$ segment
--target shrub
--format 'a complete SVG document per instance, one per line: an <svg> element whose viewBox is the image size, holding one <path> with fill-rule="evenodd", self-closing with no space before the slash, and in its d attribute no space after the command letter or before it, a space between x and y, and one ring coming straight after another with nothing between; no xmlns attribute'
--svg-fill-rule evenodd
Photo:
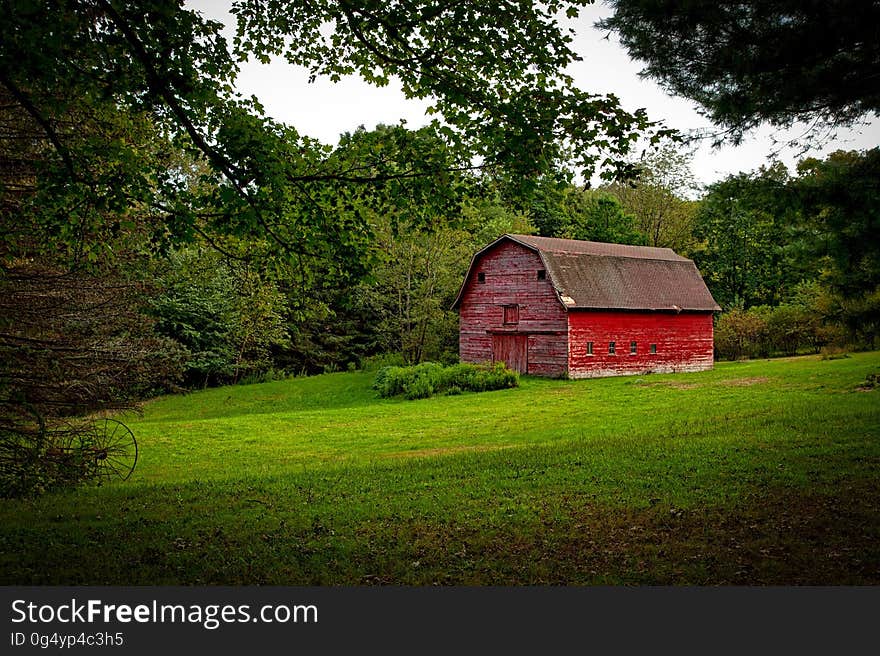
<svg viewBox="0 0 880 656"><path fill-rule="evenodd" d="M747 309L733 309L721 315L715 324L715 345L718 356L722 358L735 359L750 357L765 357L776 354L794 355L805 350L818 352L822 346L841 341L840 327L832 324L824 324L822 318L815 310L800 304L784 304L776 307L760 306Z"/></svg>
<svg viewBox="0 0 880 656"><path fill-rule="evenodd" d="M767 320L767 336L773 350L788 355L795 355L802 349L808 348L816 351L816 345L820 342L819 331L821 327L821 319L816 313L805 307L794 305L780 305L772 310Z"/></svg>
<svg viewBox="0 0 880 656"><path fill-rule="evenodd" d="M737 359L756 355L760 345L766 342L766 320L761 314L753 310L732 309L718 317L715 327L715 347L720 358Z"/></svg>
<svg viewBox="0 0 880 656"><path fill-rule="evenodd" d="M518 374L510 370L502 363L479 365L461 363L446 367L436 363L429 362L409 367L386 366L378 371L372 387L382 399L402 395L409 399L420 399L443 393L451 395L467 391L486 391L516 387L518 383Z"/></svg>
<svg viewBox="0 0 880 656"><path fill-rule="evenodd" d="M285 380L291 376L282 369L278 369L271 367L265 371L252 373L242 377L238 381L237 385L247 385L265 383Z"/></svg>
<svg viewBox="0 0 880 656"><path fill-rule="evenodd" d="M421 377L417 377L406 387L405 396L408 400L413 400L427 398L433 395L435 390L429 379L423 376Z"/></svg>
<svg viewBox="0 0 880 656"><path fill-rule="evenodd" d="M401 367L405 365L405 361L402 354L398 353L384 353L376 355L369 356L362 359L361 364L361 369L366 372L379 371L385 368L392 367Z"/></svg>

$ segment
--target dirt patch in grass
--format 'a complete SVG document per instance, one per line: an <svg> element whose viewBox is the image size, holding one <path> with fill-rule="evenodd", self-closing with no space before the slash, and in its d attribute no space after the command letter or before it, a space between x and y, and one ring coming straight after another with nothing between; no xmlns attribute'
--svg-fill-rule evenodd
<svg viewBox="0 0 880 656"><path fill-rule="evenodd" d="M749 386L759 384L767 383L770 379L766 377L749 377L745 378L733 379L722 381L719 384L727 386L740 387Z"/></svg>
<svg viewBox="0 0 880 656"><path fill-rule="evenodd" d="M858 391L863 392L867 392L871 391L880 387L880 373L870 373L866 378L865 382L861 385L855 388L857 392Z"/></svg>
<svg viewBox="0 0 880 656"><path fill-rule="evenodd" d="M668 387L681 390L689 390L698 388L703 386L701 384L678 381L642 381L641 380L635 383L636 385L644 387Z"/></svg>
<svg viewBox="0 0 880 656"><path fill-rule="evenodd" d="M664 382L665 386L674 388L675 389L686 390L695 389L702 386L694 383L689 383L670 381L665 384Z"/></svg>

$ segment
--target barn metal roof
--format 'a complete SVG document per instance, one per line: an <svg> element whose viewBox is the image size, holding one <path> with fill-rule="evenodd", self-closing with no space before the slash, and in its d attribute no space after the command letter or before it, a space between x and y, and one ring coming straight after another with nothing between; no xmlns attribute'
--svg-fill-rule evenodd
<svg viewBox="0 0 880 656"><path fill-rule="evenodd" d="M515 234L508 234L503 236L543 252L619 257L646 259L655 259L673 261L690 261L668 248L651 247L555 238Z"/></svg>
<svg viewBox="0 0 880 656"><path fill-rule="evenodd" d="M470 269L453 307L457 307L461 300L466 284L480 256L505 240L516 242L538 253L544 263L550 279L562 304L569 309L606 309L672 311L713 311L721 310L711 295L693 261L677 254L671 249L541 237L515 234L506 234L474 255Z"/></svg>

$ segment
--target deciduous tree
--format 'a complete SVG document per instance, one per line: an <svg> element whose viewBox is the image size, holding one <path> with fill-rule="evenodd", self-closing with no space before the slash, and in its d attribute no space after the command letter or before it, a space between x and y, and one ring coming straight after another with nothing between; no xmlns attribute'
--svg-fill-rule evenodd
<svg viewBox="0 0 880 656"><path fill-rule="evenodd" d="M747 308L758 305L778 305L795 284L804 279L815 279L819 265L813 259L810 273L802 271L806 264L799 253L790 253L786 246L789 236L786 225L800 221L792 217L796 214L789 186L789 176L784 166L779 165L750 174L740 174L711 185L702 201L696 218L695 235L702 242L695 248L694 259L714 296L724 310L737 306Z"/></svg>
<svg viewBox="0 0 880 656"><path fill-rule="evenodd" d="M634 175L628 180L613 182L601 188L616 198L627 213L633 216L635 229L645 237L647 245L671 248L683 254L689 254L693 245L692 233L698 204L693 199L698 187L690 167L691 157L679 144L667 143L658 148L646 151L641 157L633 162Z"/></svg>

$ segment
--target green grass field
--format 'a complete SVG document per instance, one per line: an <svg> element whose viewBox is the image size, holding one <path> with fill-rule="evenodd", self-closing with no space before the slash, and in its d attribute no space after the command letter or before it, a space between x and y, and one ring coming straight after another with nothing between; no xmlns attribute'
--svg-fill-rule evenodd
<svg viewBox="0 0 880 656"><path fill-rule="evenodd" d="M145 405L143 416L124 418L139 438L140 460L130 481L27 500L0 502L0 583L18 584L880 584L880 389L862 389L868 373L880 372L880 352L833 360L808 357L720 364L712 372L576 381L523 379L518 389L411 401L376 399L368 373L342 373L160 398Z"/></svg>

